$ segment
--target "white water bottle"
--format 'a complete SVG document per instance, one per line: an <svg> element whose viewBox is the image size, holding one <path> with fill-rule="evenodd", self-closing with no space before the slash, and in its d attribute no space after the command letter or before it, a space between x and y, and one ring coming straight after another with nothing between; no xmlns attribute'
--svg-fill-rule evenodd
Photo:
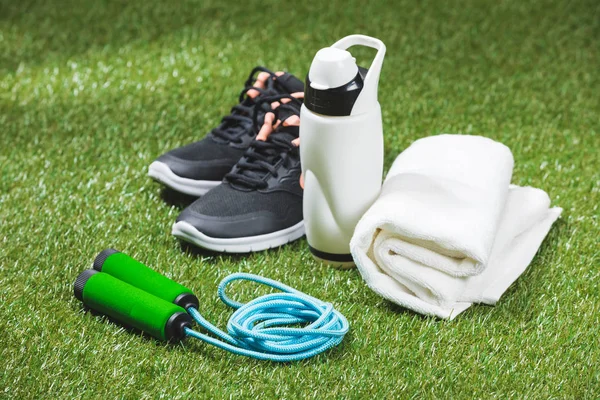
<svg viewBox="0 0 600 400"><path fill-rule="evenodd" d="M311 65L306 82L304 104L301 109L300 140L301 163L304 180L303 214L307 239L312 255L328 264L340 266L350 266L354 264L348 247L358 221L375 200L380 191L383 169L383 137L381 111L377 96L379 77L386 49L380 40L362 35L349 35L331 46L318 51ZM368 46L378 50L369 70L358 67L355 58L345 49L357 45Z"/></svg>

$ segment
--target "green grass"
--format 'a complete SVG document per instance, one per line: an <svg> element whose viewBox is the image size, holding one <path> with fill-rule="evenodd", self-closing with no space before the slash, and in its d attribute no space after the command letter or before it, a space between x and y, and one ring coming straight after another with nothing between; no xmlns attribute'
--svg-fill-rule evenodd
<svg viewBox="0 0 600 400"><path fill-rule="evenodd" d="M0 0L0 397L13 398L332 398L595 398L600 392L600 252L599 247L600 155L600 7L597 1L391 1L387 3L333 0L320 6L294 2L241 2L240 6L217 1L82 1L46 2ZM515 156L514 183L543 188L564 211L526 273L507 292L496 307L475 306L451 322L422 317L394 306L367 290L356 270L340 271L318 266L311 258L305 240L274 250L245 256L225 256L196 252L182 246L168 233L175 217L188 200L165 192L145 175L148 164L162 152L201 138L233 104L248 71L257 63L305 75L315 51L354 31L382 38L388 50L380 85L386 143L386 166L416 138L442 132L481 134L508 144ZM84 311L72 295L72 283L79 272L88 267L96 253L107 246L122 249L196 291L206 317L223 326L231 313L216 298L216 284L226 275L239 270L269 276L332 303L351 320L351 330L342 345L314 359L283 365L240 358L195 341L171 347L133 334ZM253 287L239 287L241 300L255 297Z"/></svg>

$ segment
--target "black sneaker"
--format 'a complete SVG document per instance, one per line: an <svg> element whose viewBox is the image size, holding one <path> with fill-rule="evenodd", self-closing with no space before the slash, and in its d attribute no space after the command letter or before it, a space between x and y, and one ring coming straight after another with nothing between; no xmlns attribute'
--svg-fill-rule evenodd
<svg viewBox="0 0 600 400"><path fill-rule="evenodd" d="M283 245L303 236L302 198L303 192L299 182L301 171L299 147L291 142L299 136L299 126L283 126L282 122L278 128L267 137L266 141L256 140L251 143L250 147L221 184L193 203L180 214L172 228L172 234L177 237L200 247L215 251L239 253L263 250ZM301 102L296 100L276 108L276 119L283 121L291 115L299 115Z"/></svg>
<svg viewBox="0 0 600 400"><path fill-rule="evenodd" d="M303 82L287 72L279 76L263 67L256 67L251 72L240 95L239 104L233 107L230 115L224 117L220 125L212 130L205 138L197 142L169 151L161 156L149 166L148 176L179 192L194 196L200 196L219 184L248 148L256 135L252 125L252 119L255 109L258 109L257 118L260 123L266 112L270 110L269 104L263 100L267 97L304 91ZM266 81L265 88L258 88L253 86L258 72L267 72L270 76ZM251 89L255 90L260 94L253 99L246 94Z"/></svg>

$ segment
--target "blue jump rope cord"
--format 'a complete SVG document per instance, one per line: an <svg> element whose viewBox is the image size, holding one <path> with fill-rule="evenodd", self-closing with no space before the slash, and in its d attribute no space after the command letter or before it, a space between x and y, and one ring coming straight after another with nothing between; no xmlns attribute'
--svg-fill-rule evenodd
<svg viewBox="0 0 600 400"><path fill-rule="evenodd" d="M222 280L218 288L218 294L222 302L236 310L228 322L226 333L203 318L197 309L191 307L186 310L198 325L219 338L217 339L189 328L185 328L186 335L196 338L233 353L259 359L281 362L296 361L314 356L339 344L349 329L349 324L346 318L330 304L305 294L279 282L252 274L242 273L234 273ZM224 293L227 285L236 280L244 280L259 283L279 290L284 293L267 294L245 304L233 300ZM298 323L309 323L302 328L281 327Z"/></svg>

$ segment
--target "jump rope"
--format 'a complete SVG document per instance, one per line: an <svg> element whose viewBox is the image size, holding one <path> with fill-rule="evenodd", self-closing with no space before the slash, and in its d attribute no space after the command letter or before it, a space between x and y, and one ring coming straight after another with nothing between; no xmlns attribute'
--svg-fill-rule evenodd
<svg viewBox="0 0 600 400"><path fill-rule="evenodd" d="M346 318L330 304L303 293L280 282L252 274L244 273L231 274L222 280L218 287L218 295L222 302L236 310L228 322L226 332L207 321L199 311L199 300L188 288L164 276L125 254L113 249L108 249L101 252L96 258L91 269L83 271L74 282L74 295L87 307L111 318L122 325L140 330L160 340L175 342L191 337L198 339L232 353L258 359L282 362L295 361L313 357L339 344L349 329L349 324ZM296 114L302 102L290 95L280 95L268 96L265 90L250 86L255 73L264 69L254 68L240 96L240 103L248 90L254 89L266 95L258 101L252 116L252 124L255 131L259 131L258 109L262 109L262 103L283 102L278 108L270 110L276 119L285 120L289 115ZM237 280L254 282L276 289L282 292L265 295L245 304L233 300L225 293L228 285ZM194 321L197 326L213 336L192 329ZM256 146L270 147L269 142L255 142ZM306 324L302 329L288 325ZM260 157L251 152L248 157ZM236 120L244 117L232 116ZM282 104L286 98L290 102Z"/></svg>
<svg viewBox="0 0 600 400"><path fill-rule="evenodd" d="M223 279L218 287L218 297L228 306L236 310L227 323L227 332L218 328L205 319L199 311L199 301L192 291L125 254L113 249L107 249L98 254L91 269L83 271L74 282L74 295L87 307L109 317L125 326L136 328L160 340L175 342L191 337L198 339L232 353L257 359L284 362L306 359L321 353L339 344L350 328L346 318L329 303L324 302L277 281L246 273L234 273ZM231 299L225 293L228 285L235 281L246 281L258 283L282 291L262 296L245 304ZM193 329L193 322L215 338ZM288 327L297 324L308 324L303 327Z"/></svg>

